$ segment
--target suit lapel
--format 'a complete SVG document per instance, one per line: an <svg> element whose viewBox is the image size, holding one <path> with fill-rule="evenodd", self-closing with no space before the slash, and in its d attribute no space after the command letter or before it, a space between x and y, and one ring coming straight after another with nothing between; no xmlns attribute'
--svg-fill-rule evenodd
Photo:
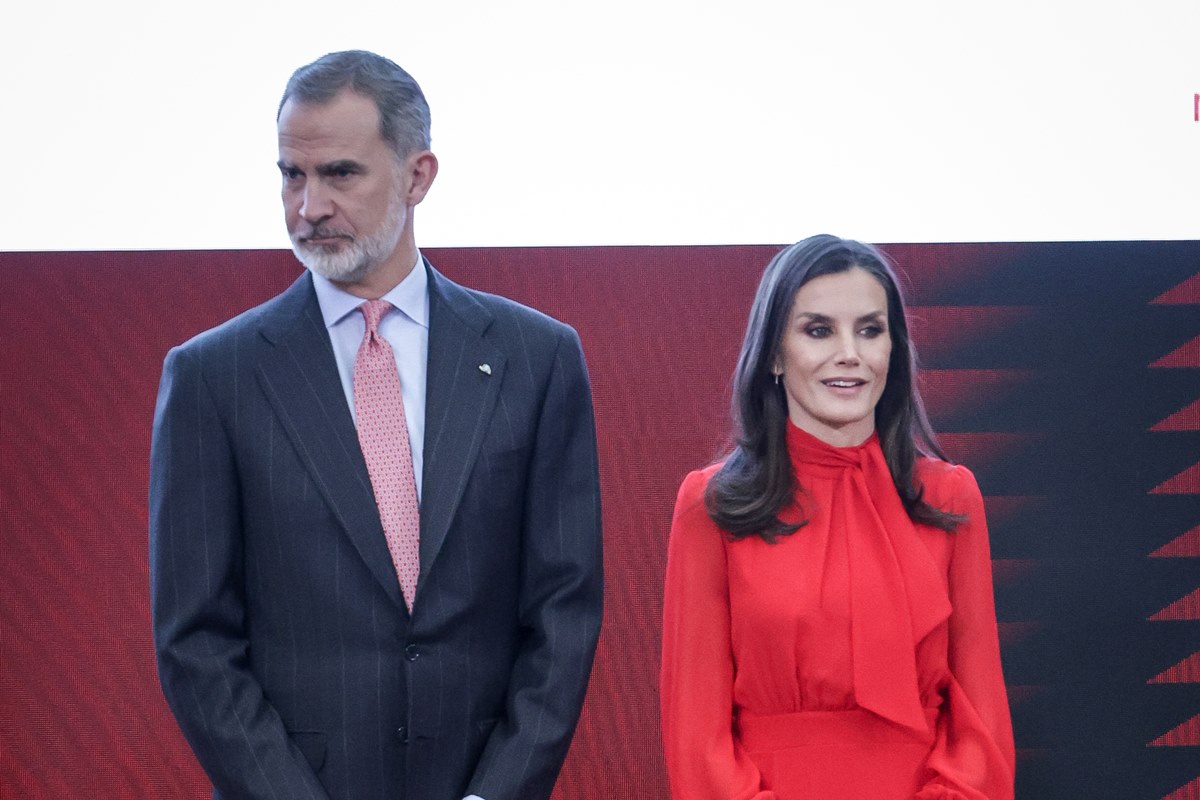
<svg viewBox="0 0 1200 800"><path fill-rule="evenodd" d="M442 546L472 470L504 377L506 356L482 336L493 320L492 314L464 289L446 279L429 266L430 318L423 481L421 517L419 596L421 582L428 574Z"/></svg>
<svg viewBox="0 0 1200 800"><path fill-rule="evenodd" d="M309 275L306 271L279 299L275 308L264 317L261 333L275 347L274 357L261 360L257 374L266 395L323 496L376 579L401 610L406 609L391 561L364 459L338 374L332 348Z"/></svg>

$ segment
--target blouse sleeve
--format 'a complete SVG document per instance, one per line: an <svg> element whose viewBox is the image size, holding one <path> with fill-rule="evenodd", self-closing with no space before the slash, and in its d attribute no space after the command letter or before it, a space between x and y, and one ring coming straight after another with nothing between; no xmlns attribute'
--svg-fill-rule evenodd
<svg viewBox="0 0 1200 800"><path fill-rule="evenodd" d="M703 496L708 474L694 471L685 479L678 496L670 534L664 596L661 689L662 722L665 758L674 800L777 800L774 792L762 790L759 772L735 743L732 732L734 664L731 647L730 608L723 536L706 512Z"/></svg>
<svg viewBox="0 0 1200 800"><path fill-rule="evenodd" d="M1001 666L993 590L990 550L982 497L974 476L965 467L956 466L948 477L952 493L942 506L968 517L951 535L953 553L948 576L949 592L953 610L948 622L950 680L938 725L936 743L928 759L929 779L915 800L1012 800L1015 765L1015 754L1007 696Z"/></svg>

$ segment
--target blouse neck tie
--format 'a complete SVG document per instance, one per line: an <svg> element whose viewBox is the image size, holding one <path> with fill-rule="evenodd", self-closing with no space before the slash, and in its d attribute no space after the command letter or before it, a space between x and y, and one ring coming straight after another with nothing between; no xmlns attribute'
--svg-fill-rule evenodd
<svg viewBox="0 0 1200 800"><path fill-rule="evenodd" d="M920 541L899 497L875 433L859 446L839 448L829 445L788 422L787 443L796 473L827 475L836 481L829 513L830 529L845 532L849 575L851 635L855 697L858 705L894 722L921 732L928 732L928 723L920 700L916 661L916 644L950 616L951 605L931 554ZM793 535L804 536L803 527Z"/></svg>

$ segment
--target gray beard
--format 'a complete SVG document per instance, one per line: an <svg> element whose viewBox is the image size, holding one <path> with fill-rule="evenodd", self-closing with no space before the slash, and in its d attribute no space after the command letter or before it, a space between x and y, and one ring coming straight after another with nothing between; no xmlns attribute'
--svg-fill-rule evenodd
<svg viewBox="0 0 1200 800"><path fill-rule="evenodd" d="M307 269L332 281L348 283L357 283L367 277L380 261L376 252L369 252L368 244L360 240L354 240L337 253L330 253L292 240L292 249L298 259Z"/></svg>
<svg viewBox="0 0 1200 800"><path fill-rule="evenodd" d="M293 252L305 268L329 280L342 283L358 283L364 280L394 253L403 232L400 196L392 196L384 223L376 232L352 239L337 252L329 252L322 248L302 243L296 235L290 236Z"/></svg>

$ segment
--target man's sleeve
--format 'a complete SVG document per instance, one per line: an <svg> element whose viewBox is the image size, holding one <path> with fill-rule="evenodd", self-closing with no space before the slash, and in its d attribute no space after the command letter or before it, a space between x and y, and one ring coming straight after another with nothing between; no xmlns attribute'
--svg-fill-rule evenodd
<svg viewBox="0 0 1200 800"><path fill-rule="evenodd" d="M205 380L201 356L176 348L166 358L155 412L151 456L150 505L150 577L154 635L160 680L168 702L194 752L216 788L228 796L242 798L328 798L304 758L288 738L277 713L267 702L247 663L239 483L229 434Z"/></svg>
<svg viewBox="0 0 1200 800"><path fill-rule="evenodd" d="M523 641L512 669L507 702L507 718L493 730L469 787L469 792L490 800L536 800L549 798L576 725L586 691L601 620L603 587L599 482L595 431L589 382L578 337L568 329L559 338L551 374L543 398L528 477L522 547L519 610Z"/></svg>

